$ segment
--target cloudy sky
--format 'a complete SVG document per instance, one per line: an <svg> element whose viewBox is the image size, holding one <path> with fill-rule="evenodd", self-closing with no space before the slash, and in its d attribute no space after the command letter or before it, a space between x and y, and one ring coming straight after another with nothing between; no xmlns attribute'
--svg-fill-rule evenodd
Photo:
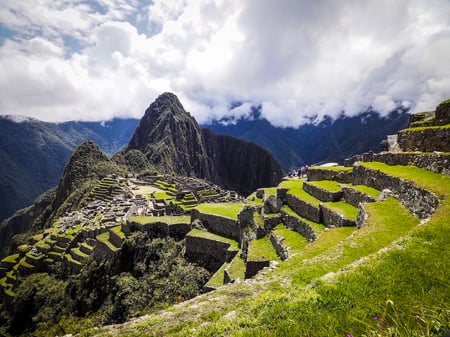
<svg viewBox="0 0 450 337"><path fill-rule="evenodd" d="M0 0L0 114L25 115L48 121L87 120L107 120L113 117L141 117L149 104L162 92L169 91L176 93L183 104L201 123L224 116L245 117L251 105L261 105L263 116L278 126L297 126L311 119L343 114L354 115L371 107L383 115L401 105L414 111L431 110L441 101L450 97L450 0L148 0Z"/></svg>

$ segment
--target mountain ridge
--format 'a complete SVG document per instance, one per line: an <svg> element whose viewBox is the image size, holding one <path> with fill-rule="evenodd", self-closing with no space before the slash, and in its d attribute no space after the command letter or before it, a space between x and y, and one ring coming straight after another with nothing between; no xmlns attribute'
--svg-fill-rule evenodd
<svg viewBox="0 0 450 337"><path fill-rule="evenodd" d="M341 118L334 120L327 118L317 125L311 124L306 124L296 128L276 128L266 119L262 117L255 107L250 119L243 118L224 123L217 121L201 125L219 134L226 134L258 144L271 152L286 172L306 164L319 164L327 162L337 162L342 163L344 159L358 153L371 151L378 152L383 149L383 142L388 134L395 134L400 130L407 127L410 114L403 110L394 111L386 117L381 117L375 112L371 111L362 113L357 116Z"/></svg>

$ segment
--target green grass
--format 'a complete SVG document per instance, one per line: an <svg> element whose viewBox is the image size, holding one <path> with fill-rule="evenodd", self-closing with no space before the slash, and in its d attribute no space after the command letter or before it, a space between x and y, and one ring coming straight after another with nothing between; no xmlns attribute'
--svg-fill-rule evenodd
<svg viewBox="0 0 450 337"><path fill-rule="evenodd" d="M438 126L430 126L414 127L405 129L400 131L401 132L414 132L426 130L432 129L435 130L445 130L450 128L450 124L446 124L448 125Z"/></svg>
<svg viewBox="0 0 450 337"><path fill-rule="evenodd" d="M381 192L378 190L374 188L364 185L352 185L350 184L346 186L363 193L373 198L377 198L380 194Z"/></svg>
<svg viewBox="0 0 450 337"><path fill-rule="evenodd" d="M450 104L450 99L448 99L443 101L438 105Z"/></svg>
<svg viewBox="0 0 450 337"><path fill-rule="evenodd" d="M228 263L224 263L214 274L209 280L206 284L205 286L215 288L217 288L223 285L224 279L224 272L227 267L228 267Z"/></svg>
<svg viewBox="0 0 450 337"><path fill-rule="evenodd" d="M357 215L358 211L358 208L354 207L355 206L349 204L344 201L340 201L338 202L329 202L323 203L323 205L330 209L331 209L342 215L347 219L354 220L356 220Z"/></svg>
<svg viewBox="0 0 450 337"><path fill-rule="evenodd" d="M318 207L320 204L320 200L317 199L308 193L303 190L303 182L302 180L294 179L289 179L281 182L279 186L281 188L287 188L288 192L287 193L292 195L305 202L313 206Z"/></svg>
<svg viewBox="0 0 450 337"><path fill-rule="evenodd" d="M17 254L14 254L7 256L1 260L2 263L15 264L17 263L19 256L18 252Z"/></svg>
<svg viewBox="0 0 450 337"><path fill-rule="evenodd" d="M263 261L267 260L272 261L280 261L280 260L271 242L270 241L269 236L265 236L264 238L253 240L249 242L249 246L247 260L250 261Z"/></svg>
<svg viewBox="0 0 450 337"><path fill-rule="evenodd" d="M231 279L233 280L238 278L242 280L245 278L245 270L246 272L245 260L240 257L240 251L234 258L226 269L228 272Z"/></svg>
<svg viewBox="0 0 450 337"><path fill-rule="evenodd" d="M212 240L226 243L230 244L230 248L228 249L238 250L238 243L234 240L206 231L193 228L187 235L187 236L191 236L204 238Z"/></svg>
<svg viewBox="0 0 450 337"><path fill-rule="evenodd" d="M274 235L284 238L282 244L291 248L291 254L298 252L302 250L306 247L308 243L307 239L300 234L287 228L282 223L273 229Z"/></svg>
<svg viewBox="0 0 450 337"><path fill-rule="evenodd" d="M123 239L127 238L126 237L125 233L121 230L121 226L119 225L120 226L116 226L109 229L109 230L113 232L119 237Z"/></svg>
<svg viewBox="0 0 450 337"><path fill-rule="evenodd" d="M109 232L104 232L96 237L97 240L101 242L102 242L107 245L110 250L115 251L119 250L120 248L117 247L112 244L109 240Z"/></svg>
<svg viewBox="0 0 450 337"><path fill-rule="evenodd" d="M242 203L203 203L194 208L202 213L207 214L211 214L221 216L232 219L237 219L238 215L242 209Z"/></svg>
<svg viewBox="0 0 450 337"><path fill-rule="evenodd" d="M150 216L134 216L136 217L131 217L127 220L130 222L135 222L139 223L143 225L159 222L170 224L189 223L190 223L190 217L188 216L162 216L158 217Z"/></svg>
<svg viewBox="0 0 450 337"><path fill-rule="evenodd" d="M316 186L324 190L326 190L332 192L338 192L342 190L342 189L339 182L335 181L327 180L323 180L321 181L308 181L308 184Z"/></svg>

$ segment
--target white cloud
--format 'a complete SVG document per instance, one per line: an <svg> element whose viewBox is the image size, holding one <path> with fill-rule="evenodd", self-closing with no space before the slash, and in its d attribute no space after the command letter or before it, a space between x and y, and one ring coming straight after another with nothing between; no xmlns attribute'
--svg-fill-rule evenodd
<svg viewBox="0 0 450 337"><path fill-rule="evenodd" d="M41 119L60 121L69 119L102 120L118 116L140 117L150 102L161 92L172 91L177 94L185 107L201 122L225 116L238 118L248 116L250 104L262 104L262 115L276 125L296 126L311 120L321 120L325 115L339 116L343 110L348 115L355 115L371 107L384 115L398 105L410 106L413 111L433 109L441 100L449 98L450 78L450 3L445 0L381 0L357 1L305 0L261 1L241 0L155 0L146 6L141 1L109 0L87 1L78 0L64 1L43 0L30 7L29 1L5 0L0 3L0 21L2 26L17 33L14 37L3 39L0 49L0 88L2 95L0 114L21 114ZM238 108L231 108L234 102L244 103Z"/></svg>

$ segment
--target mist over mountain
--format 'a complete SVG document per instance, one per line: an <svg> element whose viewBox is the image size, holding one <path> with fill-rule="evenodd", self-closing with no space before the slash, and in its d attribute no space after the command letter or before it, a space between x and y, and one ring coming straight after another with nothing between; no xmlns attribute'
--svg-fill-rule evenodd
<svg viewBox="0 0 450 337"><path fill-rule="evenodd" d="M247 118L231 119L224 119L203 125L203 127L211 130L218 134L225 134L255 143L268 150L273 155L286 171L297 168L302 165L309 164L318 164L326 162L342 162L346 158L358 153L366 152L371 150L377 152L383 149L383 142L388 134L394 134L408 125L409 115L405 110L392 111L387 117L382 117L373 111L365 112L355 117L343 117L336 120L326 118L318 124L306 124L296 128L284 128L276 127L260 116L258 108L253 108L251 114Z"/></svg>
<svg viewBox="0 0 450 337"><path fill-rule="evenodd" d="M57 184L63 169L73 151L78 145L87 140L91 140L98 144L103 151L109 155L113 154L127 143L138 122L134 119L117 119L107 122L79 122L49 123L26 117L8 116L0 116L0 221L13 214L16 210L31 204L37 196Z"/></svg>

